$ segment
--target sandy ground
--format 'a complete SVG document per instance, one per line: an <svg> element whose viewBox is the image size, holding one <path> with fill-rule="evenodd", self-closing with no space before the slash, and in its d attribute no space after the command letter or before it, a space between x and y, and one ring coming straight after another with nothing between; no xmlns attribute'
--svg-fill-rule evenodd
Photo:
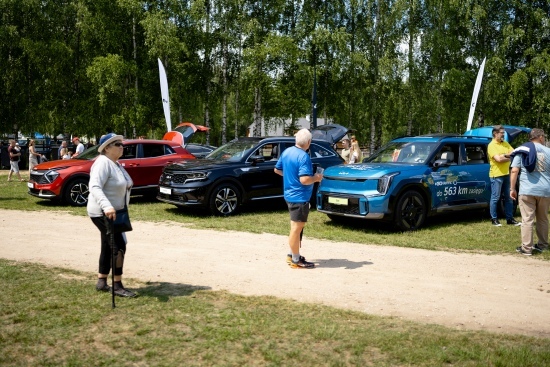
<svg viewBox="0 0 550 367"><path fill-rule="evenodd" d="M317 303L374 314L443 325L458 329L469 329L544 337L550 337L550 263L533 258L516 255L489 255L454 253L316 240L304 236L302 254L310 261L314 261L319 265L313 270L290 269L284 261L288 246L286 236L195 229L174 224L161 224L133 221L134 231L128 233L128 248L125 266L125 277L148 281L190 285L215 290L223 290L242 295L270 295L304 302ZM3 238L0 248L0 257L20 261L35 262L90 272L90 286L94 287L99 253L99 233L88 218L49 212L17 212L0 210L0 232ZM8 245L6 234L17 235L18 243Z"/></svg>

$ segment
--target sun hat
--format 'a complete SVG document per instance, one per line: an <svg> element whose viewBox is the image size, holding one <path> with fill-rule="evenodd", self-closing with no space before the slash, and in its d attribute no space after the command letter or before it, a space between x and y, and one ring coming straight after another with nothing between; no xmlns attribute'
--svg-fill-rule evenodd
<svg viewBox="0 0 550 367"><path fill-rule="evenodd" d="M99 143L100 145L97 151L101 153L105 148L106 147L113 142L119 140L123 141L123 137L122 135L118 135L114 133L111 133L104 135L100 138Z"/></svg>

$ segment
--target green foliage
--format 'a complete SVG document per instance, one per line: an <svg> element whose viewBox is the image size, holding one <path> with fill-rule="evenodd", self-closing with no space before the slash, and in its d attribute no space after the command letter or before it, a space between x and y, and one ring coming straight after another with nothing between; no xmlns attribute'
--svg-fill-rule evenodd
<svg viewBox="0 0 550 367"><path fill-rule="evenodd" d="M0 134L13 133L14 125L25 134L35 131L53 134L63 133L93 136L103 133L109 127L150 137L162 135L165 126L158 78L157 57L164 62L168 75L173 122L190 121L211 126L210 143L218 145L225 136L242 135L253 121L301 117L310 113L314 68L318 85L318 116L356 129L361 142L373 149L401 133L461 132L465 129L471 95L481 60L487 58L486 72L476 111L483 111L486 124L501 123L513 116L513 123L548 129L550 125L550 4L546 1L529 2L484 0L473 2L454 1L441 2L416 0L319 2L226 0L176 1L111 0L16 1L0 0L0 57L6 62L0 80L0 90L5 102L0 107Z"/></svg>

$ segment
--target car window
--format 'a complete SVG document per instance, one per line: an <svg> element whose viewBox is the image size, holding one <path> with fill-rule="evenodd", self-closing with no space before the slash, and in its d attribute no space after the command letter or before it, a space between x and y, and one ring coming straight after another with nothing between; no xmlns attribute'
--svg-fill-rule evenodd
<svg viewBox="0 0 550 367"><path fill-rule="evenodd" d="M252 155L255 156L263 156L266 161L271 160L277 160L278 158L279 151L278 146L278 144L274 143L268 143L259 147Z"/></svg>
<svg viewBox="0 0 550 367"><path fill-rule="evenodd" d="M164 144L142 144L143 150L143 158L159 157L167 154L167 152L166 148L170 148Z"/></svg>
<svg viewBox="0 0 550 367"><path fill-rule="evenodd" d="M309 150L311 159L312 158L319 158L328 157L333 155L333 153L327 150L321 146L314 143L311 143Z"/></svg>
<svg viewBox="0 0 550 367"><path fill-rule="evenodd" d="M124 146L123 153L120 159L135 159L137 156L137 145L133 144L127 144Z"/></svg>
<svg viewBox="0 0 550 367"><path fill-rule="evenodd" d="M435 156L434 161L437 160L446 160L448 164L453 165L454 165L458 164L460 155L459 154L459 144L446 144L441 147L441 148L437 153Z"/></svg>
<svg viewBox="0 0 550 367"><path fill-rule="evenodd" d="M206 158L216 160L225 160L235 162L240 161L242 157L247 156L250 152L256 145L258 141L250 140L234 140L220 147L219 147L209 154Z"/></svg>
<svg viewBox="0 0 550 367"><path fill-rule="evenodd" d="M465 147L466 152L467 164L483 164L487 163L486 146L487 145L467 144Z"/></svg>
<svg viewBox="0 0 550 367"><path fill-rule="evenodd" d="M383 147L378 151L367 159L366 162L381 163L420 163L424 164L432 154L437 144L436 143L418 142L412 142L393 142Z"/></svg>

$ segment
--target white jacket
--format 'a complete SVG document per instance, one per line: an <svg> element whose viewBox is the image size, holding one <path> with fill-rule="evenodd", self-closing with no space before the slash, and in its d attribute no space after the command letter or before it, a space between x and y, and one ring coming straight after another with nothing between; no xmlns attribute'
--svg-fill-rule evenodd
<svg viewBox="0 0 550 367"><path fill-rule="evenodd" d="M117 210L121 209L129 203L130 195L130 190L133 184L132 180L124 168L104 155L99 155L91 167L89 186L89 192L87 208L88 215L91 217L101 217L104 211L110 208Z"/></svg>

